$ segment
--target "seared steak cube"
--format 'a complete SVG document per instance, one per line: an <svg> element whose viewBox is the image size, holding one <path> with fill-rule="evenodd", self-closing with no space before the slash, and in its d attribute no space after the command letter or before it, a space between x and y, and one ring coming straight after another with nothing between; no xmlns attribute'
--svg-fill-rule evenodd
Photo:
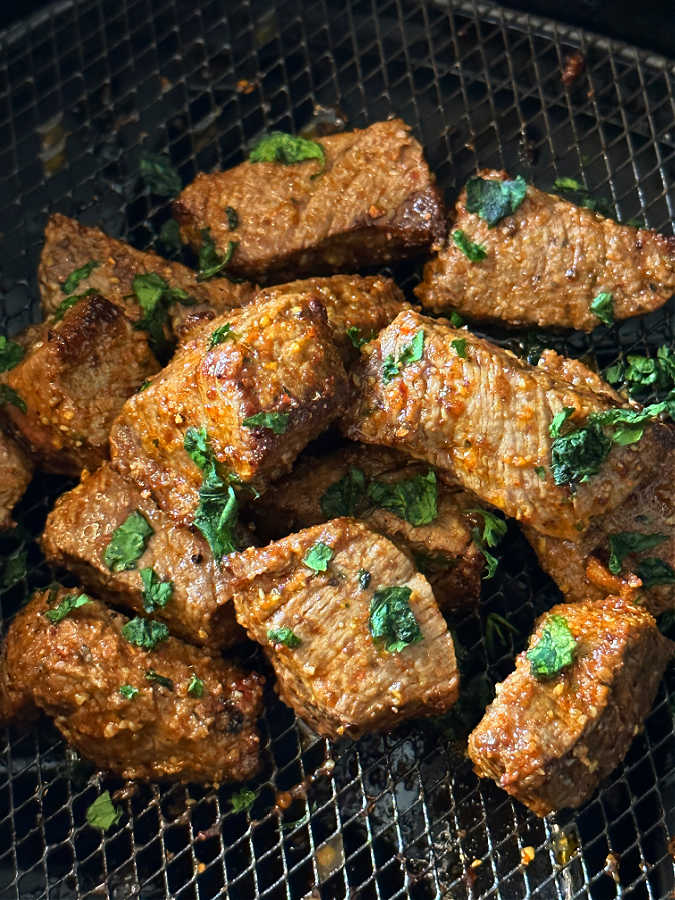
<svg viewBox="0 0 675 900"><path fill-rule="evenodd" d="M33 465L22 449L12 438L0 431L0 529L7 529L13 526L12 513L13 508L23 495L31 480L33 473Z"/></svg>

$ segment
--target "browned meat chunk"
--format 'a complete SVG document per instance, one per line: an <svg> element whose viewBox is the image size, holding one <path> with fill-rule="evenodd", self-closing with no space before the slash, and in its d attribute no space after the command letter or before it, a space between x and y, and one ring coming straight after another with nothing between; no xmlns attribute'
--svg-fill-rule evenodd
<svg viewBox="0 0 675 900"><path fill-rule="evenodd" d="M511 215L506 215L492 227L475 212L468 212L466 190L459 196L446 239L437 256L425 266L424 279L415 291L423 305L437 312L453 309L473 319L504 322L513 325L555 326L590 331L602 322L590 307L600 293L612 294L613 319L620 320L660 308L675 291L675 238L621 224L528 185L526 197ZM485 258L472 263L452 237L458 231L485 250ZM479 178L501 182L510 178L505 172L487 170L479 173Z"/></svg>
<svg viewBox="0 0 675 900"><path fill-rule="evenodd" d="M565 381L576 387L587 389L604 397L609 400L615 405L625 405L625 399L615 390L596 372L577 359L567 358L562 356L552 349L545 349L542 353L537 365L548 373Z"/></svg>
<svg viewBox="0 0 675 900"><path fill-rule="evenodd" d="M13 527L12 512L13 508L23 495L31 480L33 473L33 465L20 446L7 435L0 431L0 530Z"/></svg>
<svg viewBox="0 0 675 900"><path fill-rule="evenodd" d="M225 648L242 639L243 632L236 622L227 571L217 564L206 540L195 530L176 525L147 495L105 463L100 470L84 479L76 488L60 497L47 520L41 543L47 560L75 573L87 589L106 599L141 614L150 610L154 617L167 623L173 633L191 643L216 648ZM105 559L115 531L135 513L140 513L152 530L138 559L129 558L130 568L121 569ZM239 532L239 542L243 547L251 542L243 528ZM152 584L146 590L143 577ZM157 587L160 583L171 587Z"/></svg>
<svg viewBox="0 0 675 900"><path fill-rule="evenodd" d="M4 376L3 380L19 395L17 401L5 403L4 410L13 427L34 456L39 465L49 471L77 476L83 467L94 469L108 456L108 442L111 425L127 399L160 367L149 347L146 334L136 330L118 306L97 295L92 295L68 309L61 320L46 322L35 335L35 341L21 362Z"/></svg>
<svg viewBox="0 0 675 900"><path fill-rule="evenodd" d="M325 168L318 159L287 165L280 162L245 162L226 172L199 175L174 201L174 215L180 224L184 239L199 251L207 228L219 254L226 254L231 241L237 242L227 272L248 278L280 281L298 276L354 270L364 266L393 261L423 253L444 234L444 212L441 197L425 161L421 147L401 119L376 123L365 129L319 138L325 157ZM228 205L237 211L239 224L232 233L225 210Z"/></svg>
<svg viewBox="0 0 675 900"><path fill-rule="evenodd" d="M325 309L316 299L290 294L262 303L251 304L234 314L214 320L209 328L199 328L146 390L133 396L125 405L111 432L111 451L114 465L143 488L151 491L160 506L182 524L192 524L204 473L183 447L188 429L205 429L211 452L219 464L243 481L261 486L288 471L298 453L336 417L346 401L348 388L345 372L327 324Z"/></svg>
<svg viewBox="0 0 675 900"><path fill-rule="evenodd" d="M468 509L476 507L476 500L462 491L439 482L427 465L416 463L396 452L379 447L355 446L318 458L305 458L290 475L271 487L250 509L256 524L256 533L264 540L271 540L339 516L357 516L373 530L385 535L413 558L418 568L426 575L441 609L459 608L476 602L479 597L484 560L480 551L473 542L471 532L476 523Z"/></svg>
<svg viewBox="0 0 675 900"><path fill-rule="evenodd" d="M497 695L469 739L468 751L478 775L490 778L540 816L584 803L603 779L621 762L652 703L661 677L673 650L673 644L661 635L652 616L647 611L625 599L610 596L604 600L558 605L541 618L529 643L530 650L548 637L566 662L563 619L576 644L571 663L548 677L542 654L533 661L525 651L517 657L515 671L497 687Z"/></svg>
<svg viewBox="0 0 675 900"><path fill-rule="evenodd" d="M261 549L251 549L225 560L238 580L235 596L236 616L252 638L262 644L276 672L280 697L319 733L334 737L344 734L356 737L368 731L392 728L412 716L443 713L457 700L459 679L452 640L427 581L391 542L352 519L341 519L307 529Z"/></svg>
<svg viewBox="0 0 675 900"><path fill-rule="evenodd" d="M576 387L469 333L452 328L445 322L424 317L411 310L403 312L362 351L361 360L352 372L353 404L343 423L347 436L355 440L395 447L450 473L462 486L490 504L543 533L577 542L593 518L617 506L656 469L667 440L667 426L649 424L641 441L626 446L612 445L608 438L593 455L597 471L585 481L556 484L551 469L553 439L549 431L555 415L567 408L572 410L568 428L586 427L590 415L613 407L608 398L580 386Z"/></svg>
<svg viewBox="0 0 675 900"><path fill-rule="evenodd" d="M156 646L147 649L134 643L147 636L136 619L130 621L91 597L59 618L75 597L83 599L79 589L60 589L37 594L12 622L5 641L0 682L8 693L2 708L18 712L22 704L33 705L53 718L56 726L76 750L99 767L132 779L174 778L181 781L216 782L248 779L259 768L259 738L255 721L261 710L262 678L169 636L152 634Z"/></svg>

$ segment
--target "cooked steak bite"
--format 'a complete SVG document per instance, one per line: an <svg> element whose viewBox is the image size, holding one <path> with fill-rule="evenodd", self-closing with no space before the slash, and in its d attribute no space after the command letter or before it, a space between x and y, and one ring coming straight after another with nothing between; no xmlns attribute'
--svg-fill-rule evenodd
<svg viewBox="0 0 675 900"><path fill-rule="evenodd" d="M193 522L205 476L205 460L197 461L185 448L184 443L200 435L221 472L231 471L239 481L259 488L288 471L298 453L336 417L346 401L348 387L344 369L327 324L325 308L314 298L291 294L250 305L235 314L215 319L209 327L200 326L150 386L127 401L110 434L114 467L152 493L162 509L185 525Z"/></svg>
<svg viewBox="0 0 675 900"><path fill-rule="evenodd" d="M593 519L618 505L654 471L668 442L666 425L646 423L643 439L625 446L613 443L594 417L617 409L607 397L528 365L509 352L439 320L429 319L411 310L402 312L375 340L362 349L360 362L352 370L353 402L342 423L350 439L394 447L450 473L466 489L506 513L546 534L577 541ZM554 441L551 428L563 439Z"/></svg>
<svg viewBox="0 0 675 900"><path fill-rule="evenodd" d="M313 149L326 159L311 158L295 163L247 161L226 172L199 175L174 201L174 217L179 221L183 238L198 252L206 237L214 242L217 253L223 258L235 246L226 272L256 280L279 281L305 275L340 272L419 255L444 234L444 212L441 196L423 156L422 148L401 119L375 123L366 129L321 137ZM226 211L229 205L238 212L238 227L232 232Z"/></svg>
<svg viewBox="0 0 675 900"><path fill-rule="evenodd" d="M109 237L97 228L87 227L74 220L59 214L53 214L47 223L43 248L38 273L43 309L49 314L54 313L68 296L75 296L91 290L101 294L114 303L123 307L130 318L139 320L144 314L134 290L134 277L153 273L163 279L171 288L181 290L188 295L188 306L174 300L169 307L169 316L174 333L178 333L185 316L210 308L219 313L243 305L252 297L254 286L246 283L236 284L223 277L199 282L195 272L178 263L168 261L154 253L140 251L121 241ZM72 273L80 271L82 275L76 283Z"/></svg>
<svg viewBox="0 0 675 900"><path fill-rule="evenodd" d="M11 437L0 431L0 530L11 528L14 524L12 517L12 511L14 507L22 497L31 480L33 473L33 465L22 449Z"/></svg>
<svg viewBox="0 0 675 900"><path fill-rule="evenodd" d="M453 309L473 319L504 322L513 325L555 326L590 331L606 320L620 320L660 308L675 291L675 237L621 224L528 185L525 200L491 226L478 211L468 212L466 189L461 193L449 224L447 241L439 247L439 254L425 266L423 282L415 289L422 304L437 312ZM457 233L484 248L484 257L473 262L461 248ZM478 179L501 185L510 179L506 172L487 170L479 173ZM606 301L610 316L594 312L599 294L611 294L611 301ZM474 201L468 203L473 210L481 209ZM471 179L468 186L475 189L477 181Z"/></svg>
<svg viewBox="0 0 675 900"><path fill-rule="evenodd" d="M77 589L60 588L36 594L11 624L4 645L0 682L8 696L2 707L16 713L23 705L36 707L54 719L56 727L78 752L97 766L130 779L171 778L182 781L213 782L244 780L254 775L259 766L259 739L255 722L262 709L262 678L169 636L165 631L143 631L140 620L129 620Z"/></svg>
<svg viewBox="0 0 675 900"><path fill-rule="evenodd" d="M469 739L468 751L478 775L493 778L501 787L540 816L584 803L603 779L620 763L653 702L660 679L673 650L673 644L661 635L651 614L627 600L610 596L606 599L559 605L541 618L529 643L530 650L517 656L515 671L496 688L497 695Z"/></svg>
<svg viewBox="0 0 675 900"><path fill-rule="evenodd" d="M472 540L473 516L465 510L476 507L476 500L460 490L440 483L430 468L385 448L356 445L319 458L307 457L298 464L291 474L275 484L249 508L256 524L256 534L264 540L279 538L291 532L324 522L339 515L357 516L373 530L386 536L410 555L429 581L441 610L471 605L478 600L484 563L483 556Z"/></svg>
<svg viewBox="0 0 675 900"><path fill-rule="evenodd" d="M236 615L251 637L263 646L275 669L280 697L319 733L333 737L345 734L354 737L375 729L391 729L412 716L444 713L457 699L459 679L452 640L427 580L416 571L410 559L385 538L352 519L342 518L305 530L261 549L250 549L225 561L237 581L235 599Z"/></svg>
<svg viewBox="0 0 675 900"><path fill-rule="evenodd" d="M606 398L616 405L625 404L625 399L598 374L579 360L565 357L550 349L545 349L537 363L538 367L576 387L585 388Z"/></svg>
<svg viewBox="0 0 675 900"><path fill-rule="evenodd" d="M96 469L108 455L108 440L111 425L124 403L159 367L144 333L135 329L119 307L98 295L92 295L66 310L60 321L49 320L33 333L34 342L20 363L1 377L16 395L14 401L5 403L4 410L13 428L41 467L49 471L77 476L83 468Z"/></svg>
<svg viewBox="0 0 675 900"><path fill-rule="evenodd" d="M217 564L207 542L196 530L177 525L159 509L147 492L143 492L131 481L122 477L107 463L96 472L86 477L78 486L60 497L48 517L41 540L42 549L49 561L75 573L86 588L107 600L141 614L151 610L153 617L166 623L174 634L191 643L216 648L226 648L242 639L243 631L236 622L227 571ZM129 568L111 567L109 547L117 530L135 513L139 513L152 531L138 557L128 559ZM238 544L243 547L252 542L244 527L237 531ZM146 590L144 579L152 585Z"/></svg>

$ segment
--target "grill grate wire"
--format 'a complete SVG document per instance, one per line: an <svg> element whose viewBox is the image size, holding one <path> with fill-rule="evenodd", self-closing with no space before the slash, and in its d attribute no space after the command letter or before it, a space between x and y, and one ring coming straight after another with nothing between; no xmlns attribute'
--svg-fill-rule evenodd
<svg viewBox="0 0 675 900"><path fill-rule="evenodd" d="M395 113L411 123L448 198L477 166L506 167L547 189L558 175L578 177L624 221L640 215L650 227L670 233L675 205L674 66L666 60L591 34L480 2L441 3L379 0L287 2L277 8L261 0L231 4L223 0L63 0L0 34L0 203L5 211L0 256L0 328L11 335L40 318L36 271L46 217L53 210L74 216L142 248L152 246L169 214L168 204L149 194L137 175L141 151L167 152L186 184L199 172L235 165L265 129L301 130L322 107L357 127ZM288 898L502 898L666 898L675 885L669 835L675 832L675 670L666 675L652 712L623 763L582 810L540 821L489 782L479 782L447 722L415 723L393 733L331 744L308 731L267 689L263 727L264 765L250 812L232 811L233 787L130 785L95 772L71 752L46 720L26 732L11 727L0 740L0 898L32 898ZM557 600L557 590L539 570L517 529L510 525L497 578L485 586L479 614L468 613L453 623L462 648L464 685L480 686L482 670L491 684L507 675L536 615ZM4 628L29 594L53 579L34 542L56 497L72 483L40 475L18 508L18 530L1 538L0 602ZM588 335L544 335L544 343L573 356L592 355L603 368L625 353L674 342L673 300L661 312ZM85 810L102 788L109 788L125 812L120 823L104 835L86 825ZM520 634L489 650L483 623L490 610L508 615ZM577 49L585 56L585 72L569 89L560 80L565 56ZM25 553L27 575L13 583L9 561ZM407 265L395 274L410 289L420 270ZM620 884L606 872L609 852L617 859ZM513 336L494 329L491 338L513 343ZM536 856L523 866L521 852L532 846ZM576 852L561 860L564 838ZM291 790L305 779L306 791Z"/></svg>

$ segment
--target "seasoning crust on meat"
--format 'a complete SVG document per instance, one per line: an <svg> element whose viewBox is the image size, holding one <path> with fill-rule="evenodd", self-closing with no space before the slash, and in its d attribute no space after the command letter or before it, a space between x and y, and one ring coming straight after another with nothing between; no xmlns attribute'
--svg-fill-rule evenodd
<svg viewBox="0 0 675 900"><path fill-rule="evenodd" d="M452 309L472 319L507 323L516 326L554 326L590 332L602 322L590 308L599 293L611 293L615 321L660 309L675 291L675 238L619 223L528 185L526 198L514 211L491 227L476 213L469 213L466 207L466 189L459 196L448 231L448 237L435 258L425 265L423 282L415 289L421 304L438 313ZM456 230L461 231L473 242L484 246L486 258L472 263L451 237ZM510 179L505 171L483 170L477 175L492 182Z"/></svg>
<svg viewBox="0 0 675 900"><path fill-rule="evenodd" d="M2 708L17 713L25 706L35 706L54 719L56 727L76 750L96 765L130 779L175 779L180 781L213 782L244 780L254 775L259 767L259 737L255 722L262 709L262 678L169 636L149 651L129 642L121 631L128 620L93 598L53 624L46 615L67 597L80 594L79 589L61 589L39 593L16 616L5 639L0 681L6 692ZM188 690L195 675L202 683L202 691ZM130 698L119 691L123 685L138 691Z"/></svg>
<svg viewBox="0 0 675 900"><path fill-rule="evenodd" d="M34 466L23 450L11 437L0 431L0 530L13 528L12 510L22 497L32 478Z"/></svg>
<svg viewBox="0 0 675 900"><path fill-rule="evenodd" d="M232 240L237 244L226 271L241 277L278 282L306 275L348 271L418 255L443 236L445 216L441 196L423 156L422 148L401 119L375 123L365 129L331 135L318 139L325 155L325 168L315 159L288 165L278 162L245 162L225 172L199 175L174 201L174 216L180 222L183 239L198 251L203 241L203 230L208 229L219 254L225 254ZM236 231L232 232L225 211L228 206L235 210L239 219Z"/></svg>

